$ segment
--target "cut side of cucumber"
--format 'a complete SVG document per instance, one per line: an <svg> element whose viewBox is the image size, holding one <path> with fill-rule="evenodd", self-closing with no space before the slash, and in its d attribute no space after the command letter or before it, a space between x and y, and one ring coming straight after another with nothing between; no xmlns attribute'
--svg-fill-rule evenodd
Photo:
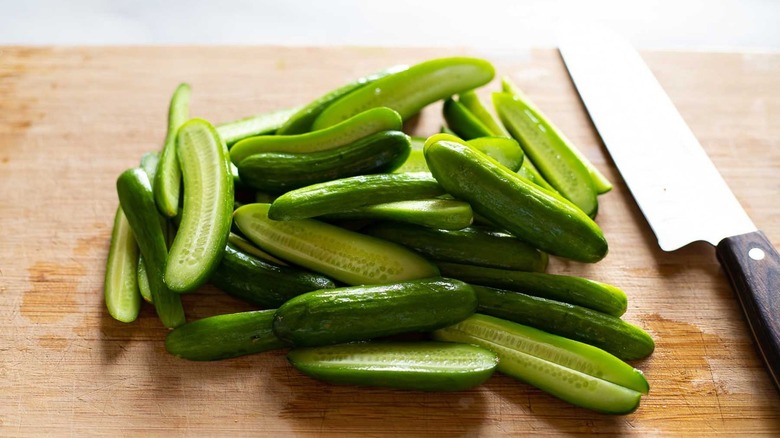
<svg viewBox="0 0 780 438"><path fill-rule="evenodd" d="M192 90L188 84L182 83L175 90L170 103L168 118L168 129L164 145L159 158L159 169L153 181L155 201L159 210L167 217L177 216L181 186L181 172L176 154L176 144L178 129L189 117L189 103Z"/></svg>
<svg viewBox="0 0 780 438"><path fill-rule="evenodd" d="M294 367L310 377L332 383L429 391L460 391L479 385L491 376L498 362L496 355L490 351L479 347L463 344L436 342L384 342L380 343L361 343L343 344L323 347L295 348L288 353L288 359Z"/></svg>
<svg viewBox="0 0 780 438"><path fill-rule="evenodd" d="M229 148L239 141L249 137L270 134L279 129L299 108L290 108L251 116L217 125L215 127L220 136Z"/></svg>
<svg viewBox="0 0 780 438"><path fill-rule="evenodd" d="M473 213L469 204L461 201L446 199L421 199L419 200L401 201L378 204L331 214L324 216L328 219L342 219L352 220L359 219L388 220L438 229L449 230L459 230L467 227L473 222Z"/></svg>
<svg viewBox="0 0 780 438"><path fill-rule="evenodd" d="M131 322L137 319L140 310L141 302L136 275L139 250L131 228L120 206L116 210L105 275L104 292L106 305L110 315L115 319L122 322Z"/></svg>

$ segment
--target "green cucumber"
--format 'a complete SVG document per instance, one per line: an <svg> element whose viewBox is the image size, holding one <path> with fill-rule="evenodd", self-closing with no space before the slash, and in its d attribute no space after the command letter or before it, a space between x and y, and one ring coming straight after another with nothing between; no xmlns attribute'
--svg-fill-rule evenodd
<svg viewBox="0 0 780 438"><path fill-rule="evenodd" d="M242 182L253 189L266 192L279 193L331 180L366 174L389 172L401 165L409 154L409 137L401 131L384 131L359 140L351 144L331 150L309 153L258 153L243 160L238 167Z"/></svg>
<svg viewBox="0 0 780 438"><path fill-rule="evenodd" d="M362 229L361 232L399 244L415 250L431 259L483 266L529 271L545 271L548 260L547 255L524 242L509 234L482 228L470 227L459 230L446 230L393 222L379 222Z"/></svg>
<svg viewBox="0 0 780 438"><path fill-rule="evenodd" d="M282 260L275 257L260 249L251 242L236 234L231 232L228 237L228 244L234 246L237 250L266 262L280 266L288 266L288 264Z"/></svg>
<svg viewBox="0 0 780 438"><path fill-rule="evenodd" d="M110 315L115 319L122 322L131 322L137 319L141 305L141 297L138 289L137 274L137 263L139 255L139 249L131 228L121 208L117 207L115 215L106 267L104 287L104 295L106 306Z"/></svg>
<svg viewBox="0 0 780 438"><path fill-rule="evenodd" d="M437 342L380 342L376 343L355 343L315 347L293 348L288 354L288 359L295 368L308 376L330 383L354 385L388 387L399 389L431 391L461 391L480 385L492 375L498 361L495 353L472 345Z"/></svg>
<svg viewBox="0 0 780 438"><path fill-rule="evenodd" d="M405 70L409 67L405 65L398 65L358 79L331 91L309 103L294 114L281 126L277 132L278 135L283 135L300 134L311 131L311 126L314 121L321 113L326 108L332 103L340 98L385 76Z"/></svg>
<svg viewBox="0 0 780 438"><path fill-rule="evenodd" d="M176 155L176 148L177 134L180 127L189 117L189 103L192 90L188 84L182 83L176 88L170 102L168 118L168 128L164 144L159 159L160 170L153 179L155 201L158 209L167 217L173 217L177 215L181 188L181 172Z"/></svg>
<svg viewBox="0 0 780 438"><path fill-rule="evenodd" d="M473 285L479 300L479 312L523 324L598 347L624 360L634 360L644 358L654 351L654 341L644 330L617 317L584 307L524 294L519 292Z"/></svg>
<svg viewBox="0 0 780 438"><path fill-rule="evenodd" d="M647 381L641 372L612 355L595 347L501 319L479 314L475 315L452 326L433 332L436 340L474 344L495 352L499 358L498 371L530 384L572 404L600 412L612 414L626 414L632 412L638 407L642 395L648 393L649 387Z"/></svg>
<svg viewBox="0 0 780 438"><path fill-rule="evenodd" d="M331 150L345 146L375 134L386 131L400 131L402 127L402 122L398 113L389 108L377 107L360 113L341 123L322 130L296 135L270 135L249 137L235 144L230 152L231 161L237 165L250 156L260 153L268 152L289 153L311 153Z"/></svg>
<svg viewBox="0 0 780 438"><path fill-rule="evenodd" d="M436 277L381 285L347 287L309 292L292 298L277 309L273 324L274 333L280 338L296 346L317 346L372 339L403 333L426 332L451 325L464 319L473 314L477 305L475 293L470 286L457 280Z"/></svg>
<svg viewBox="0 0 780 438"><path fill-rule="evenodd" d="M441 262L437 264L443 276L454 278L473 284L521 292L531 295L589 308L601 312L618 317L624 314L627 308L627 296L621 289L608 284L580 277L533 272L526 272L452 263Z"/></svg>
<svg viewBox="0 0 780 438"><path fill-rule="evenodd" d="M547 181L564 197L572 202L591 217L595 216L598 207L597 194L592 179L588 170L547 120L524 101L509 93L493 93L493 101L497 112L503 123L522 146L525 152Z"/></svg>
<svg viewBox="0 0 780 438"><path fill-rule="evenodd" d="M279 339L273 334L272 325L275 309L254 311L220 315L205 318L185 324L175 329L168 334L165 340L165 346L167 351L177 357L194 361L211 361L232 358L287 347L288 345Z"/></svg>
<svg viewBox="0 0 780 438"><path fill-rule="evenodd" d="M179 296L170 290L163 280L163 275L167 261L167 247L159 219L159 214L155 204L151 183L146 173L141 168L127 169L118 177L116 185L120 203L138 244L140 251L147 263L146 267L155 309L163 325L170 328L178 326L185 322L185 317Z"/></svg>
<svg viewBox="0 0 780 438"><path fill-rule="evenodd" d="M434 265L412 251L392 243L311 219L291 221L275 221L268 218L269 204L248 204L237 209L234 214L234 221L243 234L256 245L275 256L320 273L347 284L369 284L390 283L407 280L437 276L439 271Z"/></svg>
<svg viewBox="0 0 780 438"><path fill-rule="evenodd" d="M554 187L549 184L542 176L533 164L530 159L525 159L522 164L519 170L517 171L518 175L524 178L528 181L544 189L554 193L558 193L557 192Z"/></svg>
<svg viewBox="0 0 780 438"><path fill-rule="evenodd" d="M300 108L296 107L259 114L216 125L215 128L222 139L226 144L228 148L232 148L233 145L243 139L256 136L272 134L280 129Z"/></svg>
<svg viewBox="0 0 780 438"><path fill-rule="evenodd" d="M567 139L553 124L548 122L548 126L560 139L563 144L570 149L576 157L588 170L592 179L595 188L598 194L602 194L611 190L613 186L609 180L588 160L586 156ZM502 77L501 82L503 91L511 94L526 103L530 108L535 117L541 120L547 120L542 114L515 84L514 85L508 77Z"/></svg>
<svg viewBox="0 0 780 438"><path fill-rule="evenodd" d="M510 137L510 134L506 130L493 116L483 104L475 91L471 90L458 95L458 101L466 107L482 124L488 128L492 136L497 136Z"/></svg>
<svg viewBox="0 0 780 438"><path fill-rule="evenodd" d="M386 174L364 175L338 179L308 186L287 192L274 200L269 211L269 218L276 220L288 220L310 218L330 213L334 213L375 204L433 197L445 194L444 190L429 173L408 173L406 174Z"/></svg>
<svg viewBox="0 0 780 438"><path fill-rule="evenodd" d="M310 291L335 287L333 281L324 276L287 266L277 266L245 253L228 244L225 249L225 253L219 265L210 278L210 282L226 293L263 308L276 308L294 296Z"/></svg>
<svg viewBox="0 0 780 438"><path fill-rule="evenodd" d="M515 139L505 137L494 136L490 137L480 137L471 139L466 141L467 145L486 154L511 170L516 172L520 169L524 161L525 156L523 151Z"/></svg>
<svg viewBox="0 0 780 438"><path fill-rule="evenodd" d="M144 301L148 302L153 304L153 299L149 281L145 262L142 256L139 255L137 263L137 283L139 291Z"/></svg>
<svg viewBox="0 0 780 438"><path fill-rule="evenodd" d="M429 172L422 150L412 149L406 159L401 166L391 172L395 173L410 173Z"/></svg>
<svg viewBox="0 0 780 438"><path fill-rule="evenodd" d="M334 102L323 111L313 123L313 129L321 129L338 123L368 109L382 106L395 109L405 121L426 106L432 103L458 93L479 87L491 81L495 74L493 66L487 61L475 58L454 57L431 60L415 65L403 71L386 76L374 82L370 86L357 89Z"/></svg>
<svg viewBox="0 0 780 438"><path fill-rule="evenodd" d="M388 220L419 225L431 228L454 230L459 230L469 226L473 220L473 214L470 204L461 201L446 199L419 199L421 200L402 201L378 204L331 214L323 215L323 219L334 220L353 220L357 219Z"/></svg>
<svg viewBox="0 0 780 438"><path fill-rule="evenodd" d="M443 115L448 127L460 137L466 140L494 135L491 129L486 126L461 103L450 97L444 101L443 108Z"/></svg>
<svg viewBox="0 0 780 438"><path fill-rule="evenodd" d="M192 119L180 127L177 145L177 152L183 176L184 194L181 223L171 246L165 273L165 282L173 290L179 292L189 292L204 284L219 263L224 251L231 225L234 197L234 186L227 155L227 148L211 124L203 119Z"/></svg>
<svg viewBox="0 0 780 438"><path fill-rule="evenodd" d="M574 205L551 194L528 182L480 152L454 142L438 141L427 146L425 156L432 174L447 191L457 198L468 202L477 213L537 248L549 254L584 262L596 262L607 255L608 245L601 230L594 221Z"/></svg>

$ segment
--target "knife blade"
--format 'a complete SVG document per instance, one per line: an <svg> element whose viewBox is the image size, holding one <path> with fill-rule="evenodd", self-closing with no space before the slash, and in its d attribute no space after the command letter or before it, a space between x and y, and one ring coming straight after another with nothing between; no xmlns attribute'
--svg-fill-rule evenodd
<svg viewBox="0 0 780 438"><path fill-rule="evenodd" d="M776 386L780 391L780 256L763 232L759 231L748 216L660 84L640 56L626 40L604 28L569 26L559 32L558 47L570 76L603 142L664 251L673 251L695 241L705 241L715 246L717 257L738 298L758 349Z"/></svg>

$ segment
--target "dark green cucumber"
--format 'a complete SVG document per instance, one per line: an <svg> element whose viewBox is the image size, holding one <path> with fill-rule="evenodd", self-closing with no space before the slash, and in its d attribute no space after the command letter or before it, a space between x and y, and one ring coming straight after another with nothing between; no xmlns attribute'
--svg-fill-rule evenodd
<svg viewBox="0 0 780 438"><path fill-rule="evenodd" d="M457 136L452 134L440 133L428 137L423 147L423 151L431 144L440 141L445 141L452 142L467 146L488 156L488 158L506 167L511 170L516 171L524 161L524 154L518 143L512 139L500 137L483 137L470 140L464 140Z"/></svg>
<svg viewBox="0 0 780 438"><path fill-rule="evenodd" d="M494 351L499 357L498 371L530 384L572 404L600 412L612 414L626 414L632 412L638 407L642 394L647 394L649 390L647 381L641 372L612 355L595 347L519 324L480 314L476 314L462 322L434 332L434 338L444 341L474 344Z"/></svg>
<svg viewBox="0 0 780 438"><path fill-rule="evenodd" d="M122 322L131 322L137 319L140 310L141 302L137 279L137 264L139 256L139 250L131 228L121 208L117 207L115 215L106 267L104 287L104 295L105 303L110 315L115 319Z"/></svg>
<svg viewBox="0 0 780 438"><path fill-rule="evenodd" d="M300 108L292 108L263 113L216 125L215 128L222 139L226 144L230 148L239 141L249 137L272 134L278 131Z"/></svg>
<svg viewBox="0 0 780 438"><path fill-rule="evenodd" d="M621 289L608 284L579 277L543 273L539 272L525 272L453 263L439 262L437 264L443 276L454 278L473 284L521 292L531 295L585 307L614 316L619 317L627 310L627 296Z"/></svg>
<svg viewBox="0 0 780 438"><path fill-rule="evenodd" d="M273 325L274 332L279 338L298 346L316 346L363 340L411 332L427 332L453 324L466 318L475 312L477 301L473 289L465 283L455 280L434 277L430 278L376 286L362 286L320 290L303 294L291 299L277 309Z"/></svg>
<svg viewBox="0 0 780 438"><path fill-rule="evenodd" d="M406 174L385 174L363 175L338 179L316 184L289 191L274 200L269 211L269 218L276 220L285 220L302 219L349 210L375 204L434 197L446 193L431 175L426 173L408 173Z"/></svg>
<svg viewBox="0 0 780 438"><path fill-rule="evenodd" d="M541 250L550 254L585 262L596 262L606 256L609 246L599 226L576 206L528 182L495 161L487 159L485 155L457 143L441 141L428 145L425 154L431 173L448 192L457 198L468 202L477 213Z"/></svg>
<svg viewBox="0 0 780 438"><path fill-rule="evenodd" d="M494 133L485 125L461 103L451 97L446 99L443 105L443 115L448 127L460 137L465 140L481 137L491 136Z"/></svg>
<svg viewBox="0 0 780 438"><path fill-rule="evenodd" d="M294 367L308 376L330 383L354 385L388 387L399 389L430 391L459 391L469 389L486 381L492 374L498 362L496 354L486 349L471 345L439 342L388 342L366 343L362 342L327 346L294 348L288 354L288 359Z"/></svg>
<svg viewBox="0 0 780 438"><path fill-rule="evenodd" d="M632 360L644 358L654 351L654 341L644 330L617 317L584 307L524 294L519 292L474 285L479 303L479 312L530 326L598 347L624 360Z"/></svg>
<svg viewBox="0 0 780 438"><path fill-rule="evenodd" d="M311 131L311 126L315 119L331 104L340 98L385 76L405 70L409 67L405 65L398 65L358 79L333 90L314 100L302 108L289 118L277 132L277 134L282 135L300 134Z"/></svg>
<svg viewBox="0 0 780 438"><path fill-rule="evenodd" d="M120 175L116 184L121 206L126 216L142 254L146 262L147 272L155 308L160 319L165 326L171 328L181 325L185 322L185 317L179 296L171 291L163 280L163 275L167 261L167 248L154 199L151 184L146 173L140 168L126 170Z"/></svg>
<svg viewBox="0 0 780 438"><path fill-rule="evenodd" d="M495 74L493 66L485 60L462 57L453 57L431 60L415 65L405 70L384 77L374 82L370 86L357 89L329 105L317 118L313 124L313 129L320 129L331 126L370 108L385 106L396 110L405 121L427 105L455 94L482 86L492 80Z"/></svg>
<svg viewBox="0 0 780 438"><path fill-rule="evenodd" d="M437 260L491 267L529 271L543 271L547 268L548 255L507 233L476 227L470 227L459 230L446 230L393 222L381 222L367 226L361 232L409 247L433 260Z"/></svg>
<svg viewBox="0 0 780 438"><path fill-rule="evenodd" d="M196 361L209 361L225 359L288 347L286 343L280 340L273 334L272 326L275 309L254 311L208 317L182 325L169 333L165 340L165 346L168 352L180 358Z"/></svg>
<svg viewBox="0 0 780 438"><path fill-rule="evenodd" d="M210 278L210 282L226 293L249 302L262 308L276 308L294 296L310 291L335 287L333 281L326 277L296 268L285 266L277 266L243 252L228 244L220 263Z"/></svg>
<svg viewBox="0 0 780 438"><path fill-rule="evenodd" d="M461 201L446 199L419 199L421 200L401 201L378 204L341 212L324 215L322 219L333 220L388 220L418 225L431 228L454 230L458 230L468 227L473 222L473 213L469 204Z"/></svg>
<svg viewBox="0 0 780 438"><path fill-rule="evenodd" d="M268 218L269 204L249 204L238 208L234 214L235 224L246 237L261 248L275 256L347 284L380 284L438 276L438 269L431 263L416 253L399 245L315 220L309 219L290 221L276 221Z"/></svg>
<svg viewBox="0 0 780 438"><path fill-rule="evenodd" d="M206 282L219 263L224 251L231 225L234 199L234 185L226 146L210 123L201 119L192 119L180 127L177 143L177 155L183 175L184 197L181 222L170 249L168 261L165 271L165 282L173 290L179 292L188 292L194 290Z"/></svg>
<svg viewBox="0 0 780 438"><path fill-rule="evenodd" d="M231 245L241 252L259 259L266 262L280 266L289 266L287 263L260 249L251 242L236 234L231 232L228 237L228 244Z"/></svg>
<svg viewBox="0 0 780 438"><path fill-rule="evenodd" d="M336 179L365 174L389 172L401 165L409 154L409 137L400 131L385 131L364 138L349 145L330 150L305 154L277 153L259 153L244 159L238 166L240 176L243 183L256 190L276 193L280 193L314 184Z"/></svg>
<svg viewBox="0 0 780 438"><path fill-rule="evenodd" d="M400 131L402 127L402 121L399 114L390 108L378 107L360 113L343 122L325 129L296 135L266 135L247 138L235 144L230 152L231 161L237 165L246 158L253 155L266 152L289 153L310 153L326 151L340 148L375 134L386 131Z"/></svg>
<svg viewBox="0 0 780 438"><path fill-rule="evenodd" d="M476 92L471 90L458 95L458 101L476 117L482 124L488 128L492 136L510 137L510 135L502 125L496 121L496 120L483 104Z"/></svg>
<svg viewBox="0 0 780 438"><path fill-rule="evenodd" d="M172 96L170 103L168 117L168 127L165 142L159 158L160 162L158 165L162 171L157 173L153 181L155 202L161 213L168 217L173 217L177 215L181 188L181 172L176 154L176 144L178 129L189 117L189 103L192 90L188 84L182 83L177 87Z"/></svg>

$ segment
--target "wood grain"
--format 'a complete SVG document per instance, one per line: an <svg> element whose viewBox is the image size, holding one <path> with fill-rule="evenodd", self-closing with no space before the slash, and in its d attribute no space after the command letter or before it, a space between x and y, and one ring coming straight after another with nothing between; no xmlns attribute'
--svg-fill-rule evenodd
<svg viewBox="0 0 780 438"><path fill-rule="evenodd" d="M643 435L780 434L780 399L748 335L748 327L710 246L696 243L671 254L662 252L600 142L555 51L541 50L507 55L464 49L277 48L273 47L57 48L0 47L0 398L0 436L141 434L175 436L228 435L317 435L490 436L516 434L624 434ZM133 325L113 321L103 307L102 286L111 222L117 203L114 182L121 171L137 164L142 153L161 148L169 95L181 80L193 85L192 115L218 122L303 103L355 77L396 64L455 54L482 56L494 62L500 75L510 75L615 184L615 189L602 197L598 219L611 245L607 259L593 266L553 259L549 272L580 275L618 285L630 296L626 319L650 331L658 348L650 358L633 363L646 373L652 390L635 413L620 417L601 416L566 404L505 376L496 376L480 388L451 395L328 386L299 375L287 364L283 351L212 363L191 363L169 356L162 345L166 332L148 306ZM780 122L780 54L644 53L644 57L760 230L777 246L780 242ZM250 308L208 286L184 299L189 319ZM422 136L439 130L441 105L433 105L409 129ZM481 93L499 89L497 81Z"/></svg>

